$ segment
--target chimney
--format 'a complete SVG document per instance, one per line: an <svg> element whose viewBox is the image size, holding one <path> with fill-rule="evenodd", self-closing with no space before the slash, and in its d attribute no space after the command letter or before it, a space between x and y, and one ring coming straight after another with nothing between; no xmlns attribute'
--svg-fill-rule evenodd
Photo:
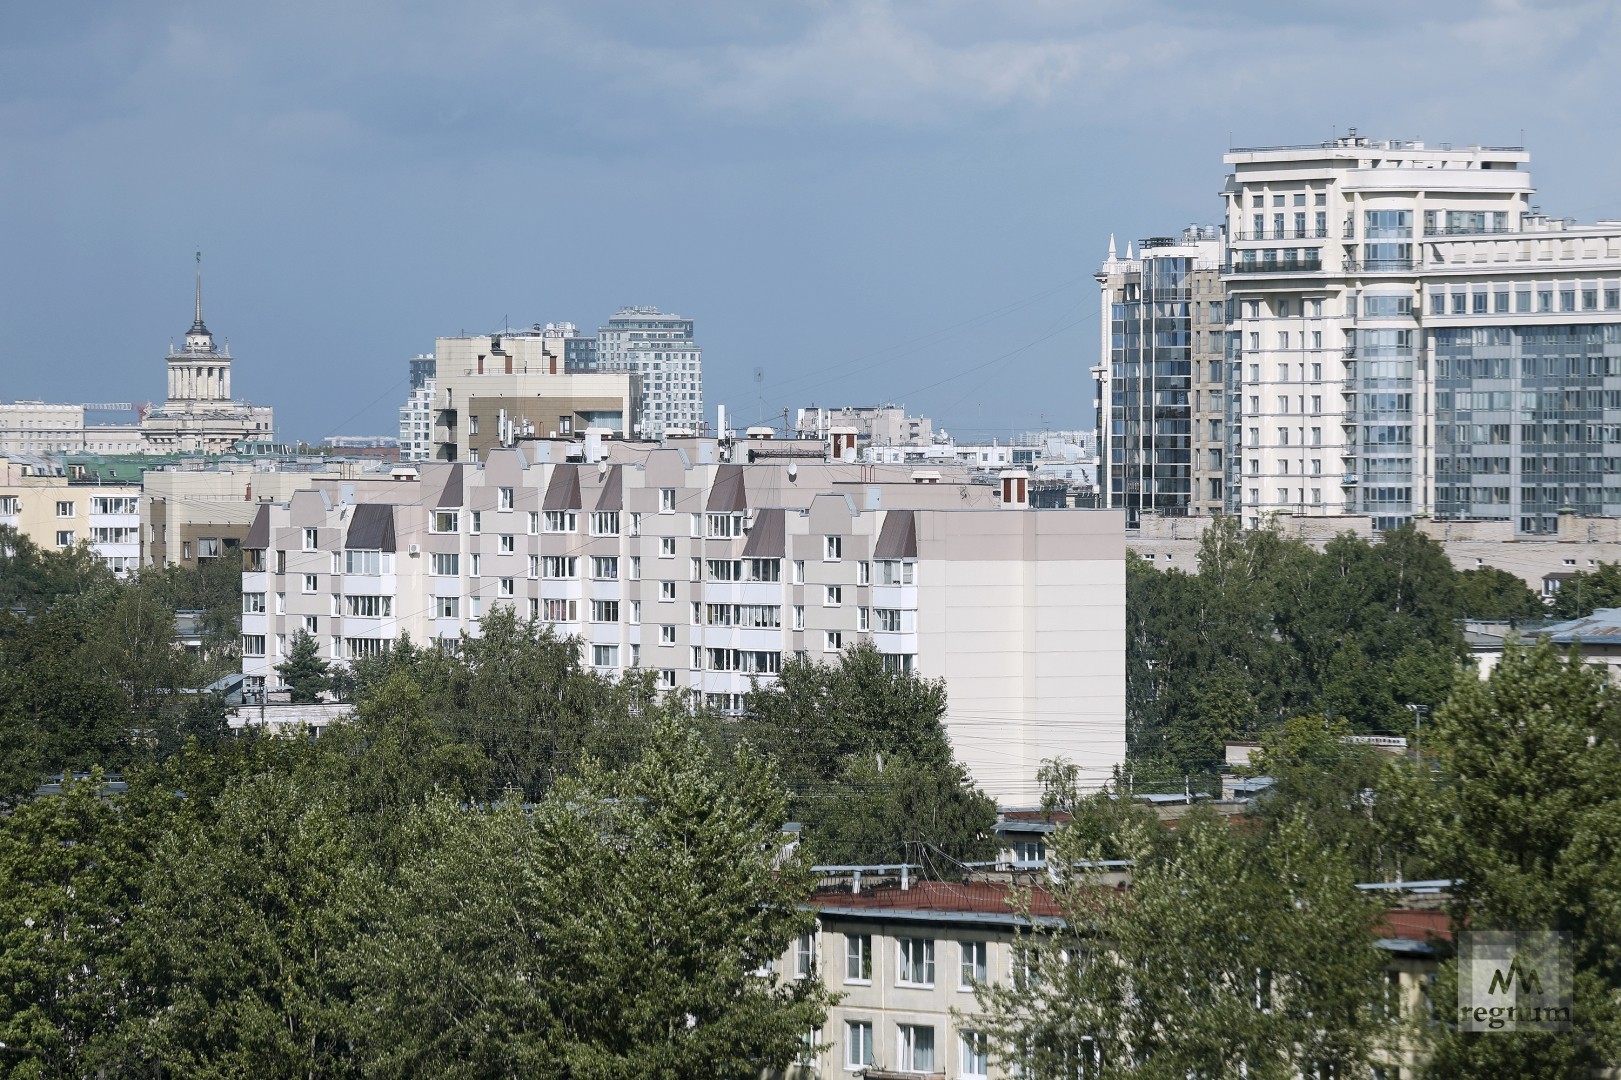
<svg viewBox="0 0 1621 1080"><path fill-rule="evenodd" d="M1025 509L1029 506L1028 496L1029 474L1023 470L1006 470L999 474L1001 490L1001 506L1005 509Z"/></svg>

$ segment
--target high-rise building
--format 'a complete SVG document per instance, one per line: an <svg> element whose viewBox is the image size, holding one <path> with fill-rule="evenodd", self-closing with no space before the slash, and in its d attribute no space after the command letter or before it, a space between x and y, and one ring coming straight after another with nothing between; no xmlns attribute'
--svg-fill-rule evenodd
<svg viewBox="0 0 1621 1080"><path fill-rule="evenodd" d="M1143 513L1173 516L1205 515L1222 510L1224 439L1221 417L1226 313L1221 274L1221 243L1214 227L1191 227L1177 237L1150 237L1120 259L1112 237L1107 259L1096 275L1101 287L1101 365L1093 370L1099 381L1098 422L1100 449L1099 485L1107 507L1125 510L1129 527L1136 527Z"/></svg>
<svg viewBox="0 0 1621 1080"><path fill-rule="evenodd" d="M555 342L561 342L565 373L573 374L594 373L598 371L598 343L596 338L581 334L577 326L571 322L546 323L541 330L542 336Z"/></svg>
<svg viewBox="0 0 1621 1080"><path fill-rule="evenodd" d="M602 372L627 372L639 376L644 407L641 432L644 437L657 437L674 430L703 433L706 427L702 379L702 351L694 339L692 320L650 307L621 308L598 332L597 362Z"/></svg>
<svg viewBox="0 0 1621 1080"><path fill-rule="evenodd" d="M410 390L406 403L400 408L399 423L399 459L406 462L431 460L433 456L433 401L436 384L436 357L430 354L420 354L412 359L409 366Z"/></svg>
<svg viewBox="0 0 1621 1080"><path fill-rule="evenodd" d="M1592 515L1621 513L1621 221L1586 226L1544 216L1533 205L1527 153L1520 147L1433 148L1417 141L1375 140L1353 134L1318 145L1236 149L1225 155L1227 244L1223 276L1230 299L1227 508L1253 522L1267 512L1369 514L1381 529L1421 516L1513 520L1521 533L1553 532L1561 506Z"/></svg>

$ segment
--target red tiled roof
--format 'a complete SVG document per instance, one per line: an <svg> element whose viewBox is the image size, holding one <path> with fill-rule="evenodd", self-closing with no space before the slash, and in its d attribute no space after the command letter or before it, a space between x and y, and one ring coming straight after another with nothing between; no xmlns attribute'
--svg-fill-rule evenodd
<svg viewBox="0 0 1621 1080"><path fill-rule="evenodd" d="M1424 942L1432 938L1449 941L1453 939L1449 916L1445 911L1437 910L1403 909L1398 908L1387 912L1376 926L1375 933L1382 937L1389 937Z"/></svg>
<svg viewBox="0 0 1621 1080"><path fill-rule="evenodd" d="M1017 892L1008 884L996 882L952 883L948 882L916 881L904 890L895 885L864 887L860 893L853 893L847 889L819 889L812 898L812 904L819 908L868 909L876 911L897 912L912 911L945 914L986 914L1009 915L1023 914L1013 904ZM1061 916L1061 911L1049 890L1032 888L1030 892L1030 913L1039 916Z"/></svg>

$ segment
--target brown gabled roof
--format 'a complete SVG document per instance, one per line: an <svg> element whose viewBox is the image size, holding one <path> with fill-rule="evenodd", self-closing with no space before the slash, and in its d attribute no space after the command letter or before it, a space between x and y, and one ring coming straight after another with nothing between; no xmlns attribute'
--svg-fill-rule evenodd
<svg viewBox="0 0 1621 1080"><path fill-rule="evenodd" d="M579 466L575 463L561 463L554 467L549 484L544 496L542 509L546 511L563 510L578 510L582 508L582 497L579 476Z"/></svg>
<svg viewBox="0 0 1621 1080"><path fill-rule="evenodd" d="M460 462L452 465L449 471L445 485L436 504L436 508L461 508L464 503L464 491L463 468Z"/></svg>
<svg viewBox="0 0 1621 1080"><path fill-rule="evenodd" d="M268 549L270 541L270 505L262 502L258 507L254 518L243 544L245 549Z"/></svg>
<svg viewBox="0 0 1621 1080"><path fill-rule="evenodd" d="M917 558L917 544L915 518L913 510L891 510L886 513L873 555L875 559Z"/></svg>
<svg viewBox="0 0 1621 1080"><path fill-rule="evenodd" d="M781 508L767 508L757 511L742 552L742 557L757 558L785 558L785 511Z"/></svg>
<svg viewBox="0 0 1621 1080"><path fill-rule="evenodd" d="M614 464L610 469L603 483L595 508L599 512L623 510L622 465Z"/></svg>
<svg viewBox="0 0 1621 1080"><path fill-rule="evenodd" d="M348 549L377 550L392 552L397 551L394 520L394 507L389 504L363 504L355 505L344 545Z"/></svg>
<svg viewBox="0 0 1621 1080"><path fill-rule="evenodd" d="M715 479L710 491L706 511L712 513L723 513L742 512L747 510L747 505L743 466L739 464L724 464L718 467Z"/></svg>

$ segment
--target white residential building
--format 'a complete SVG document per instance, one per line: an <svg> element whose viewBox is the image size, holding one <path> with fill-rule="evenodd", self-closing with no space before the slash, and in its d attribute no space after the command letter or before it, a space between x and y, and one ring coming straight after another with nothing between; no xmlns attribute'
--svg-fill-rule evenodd
<svg viewBox="0 0 1621 1080"><path fill-rule="evenodd" d="M400 460L404 462L432 460L434 447L433 430L433 401L437 381L432 377L426 377L420 386L412 389L406 403L401 407L399 437Z"/></svg>
<svg viewBox="0 0 1621 1080"><path fill-rule="evenodd" d="M1621 221L1585 226L1543 216L1533 205L1527 153L1520 147L1437 147L1351 135L1322 144L1238 149L1226 154L1226 249L1223 276L1230 305L1226 386L1227 509L1252 523L1271 511L1316 515L1367 513L1383 529L1422 515L1509 520L1523 534L1554 533L1561 506L1589 515L1621 513Z"/></svg>
<svg viewBox="0 0 1621 1080"><path fill-rule="evenodd" d="M300 628L317 636L327 656L342 663L386 649L404 632L416 641L455 640L500 604L580 638L587 662L611 674L638 667L656 670L661 687L690 690L718 711L737 711L754 678L773 678L787 656L829 660L858 639L871 639L893 667L947 680L946 727L959 755L985 789L1005 801L1032 803L1039 795L1036 770L1045 758L1068 757L1099 783L1124 756L1124 535L1120 513L1029 509L1029 476L1009 471L998 485L966 484L964 475L916 479L910 469L791 458L730 465L711 440L683 440L675 445L597 443L601 459L582 460L581 445L555 440L493 450L476 463L432 463L356 479L314 477L284 502L260 504L244 546L244 673L256 687L276 688L275 667Z"/></svg>
<svg viewBox="0 0 1621 1080"><path fill-rule="evenodd" d="M627 372L640 376L643 412L640 436L654 439L668 432L705 433L706 424L703 394L702 350L694 339L692 320L651 307L622 308L597 333L596 370L603 372Z"/></svg>

